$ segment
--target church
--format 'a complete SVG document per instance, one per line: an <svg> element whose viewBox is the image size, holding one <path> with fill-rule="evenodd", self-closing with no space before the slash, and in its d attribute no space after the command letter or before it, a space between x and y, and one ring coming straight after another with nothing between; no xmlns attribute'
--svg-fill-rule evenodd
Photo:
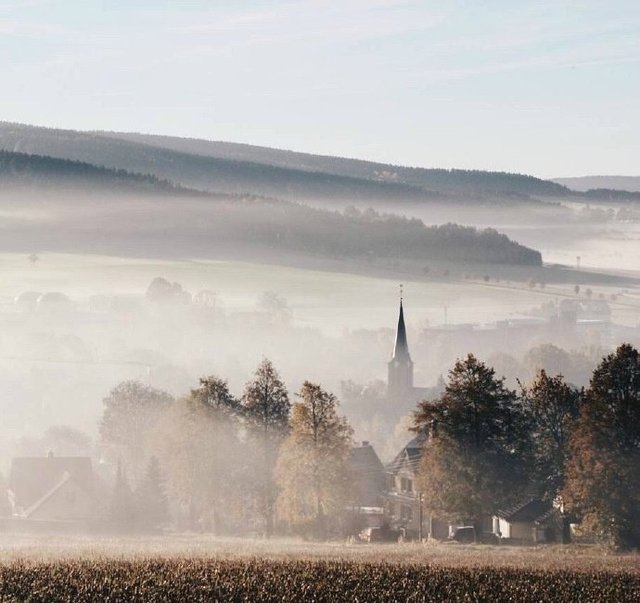
<svg viewBox="0 0 640 603"><path fill-rule="evenodd" d="M401 294L400 301L399 314L392 357L388 364L387 397L389 401L400 407L412 408L426 396L428 389L414 386L414 365L409 352L404 314L403 299Z"/></svg>

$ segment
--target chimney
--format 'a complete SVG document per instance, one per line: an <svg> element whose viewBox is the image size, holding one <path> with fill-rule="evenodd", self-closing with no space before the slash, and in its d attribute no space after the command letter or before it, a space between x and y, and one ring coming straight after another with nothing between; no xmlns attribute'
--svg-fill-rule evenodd
<svg viewBox="0 0 640 603"><path fill-rule="evenodd" d="M362 447L366 447L370 445L369 441L362 441Z"/></svg>

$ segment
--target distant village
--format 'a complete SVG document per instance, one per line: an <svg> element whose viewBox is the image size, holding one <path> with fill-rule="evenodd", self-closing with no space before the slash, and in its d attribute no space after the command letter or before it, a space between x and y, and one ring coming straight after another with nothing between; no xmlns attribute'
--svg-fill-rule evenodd
<svg viewBox="0 0 640 603"><path fill-rule="evenodd" d="M638 359L635 349L625 345L602 361L587 392L542 371L534 384L516 397L491 370L472 356L458 361L436 400L427 399L435 390L416 386L401 298L393 352L387 366L386 403L391 407L415 407L414 429L391 462L384 464L369 440L353 446L353 430L338 411L337 398L317 385L306 381L293 402L273 365L265 358L240 397L232 396L224 379L215 376L203 377L189 395L179 400L136 382L123 382L105 399L100 431L106 455L97 462L89 456L65 456L52 449L43 457L13 457L0 506L0 527L4 532L58 533L156 532L170 530L192 530L258 536L293 534L317 538L348 538L355 542L410 541L432 539L519 544L569 542L574 536L599 535L598 527L611 520L595 500L580 500L578 484L588 483L597 491L605 486L589 467L590 458L575 460L577 436L597 450L603 434L590 424L589 405L611 408L616 402L599 398L598 372L637 371ZM517 345L517 338L531 329L575 331L587 327L617 339L621 334L611 325L606 301L564 300L552 320L505 321L495 326L504 336L505 350ZM640 383L633 372L633 391L624 390L635 406L628 409L630 437L638 442ZM483 336L482 330L460 324L427 331L435 339L440 331L453 332L464 340ZM19 304L67 303L55 294L20 296ZM609 452L613 471L623 472L626 451ZM517 451L513 438L526 439L528 448ZM632 543L637 534L633 527L630 534L613 536ZM591 532L580 529L585 516L593 523ZM638 498L633 482L624 485ZM455 472L477 473L461 479ZM625 381L625 373L608 377Z"/></svg>

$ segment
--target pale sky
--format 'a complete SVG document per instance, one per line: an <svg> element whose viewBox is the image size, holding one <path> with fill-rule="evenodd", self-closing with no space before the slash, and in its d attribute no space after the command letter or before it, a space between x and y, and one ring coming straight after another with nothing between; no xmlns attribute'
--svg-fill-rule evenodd
<svg viewBox="0 0 640 603"><path fill-rule="evenodd" d="M471 168L525 172L545 177L602 174L640 175L640 0L589 1L323 0L278 1L238 0L181 1L141 0L0 0L0 120L77 129L104 129L156 133L239 142L419 166Z"/></svg>

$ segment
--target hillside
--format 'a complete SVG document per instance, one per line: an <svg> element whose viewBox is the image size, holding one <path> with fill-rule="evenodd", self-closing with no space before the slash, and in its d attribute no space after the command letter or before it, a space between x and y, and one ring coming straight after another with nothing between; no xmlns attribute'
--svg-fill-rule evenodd
<svg viewBox="0 0 640 603"><path fill-rule="evenodd" d="M437 199L472 201L480 200L518 202L536 197L561 197L570 194L569 190L555 183L524 175L477 171L412 168L344 158L321 156L239 144L123 133L83 132L42 128L0 122L0 148L82 161L111 168L151 174L184 186L224 193L261 195L297 201L426 201Z"/></svg>
<svg viewBox="0 0 640 603"><path fill-rule="evenodd" d="M431 169L400 166L362 160L320 155L242 144L187 138L115 132L95 132L100 135L199 155L253 162L282 167L354 177L386 182L407 184L442 193L508 195L566 196L569 192L562 185L523 174L474 170L447 169Z"/></svg>
<svg viewBox="0 0 640 603"><path fill-rule="evenodd" d="M585 192L591 189L604 189L635 192L640 192L640 176L586 176L580 177L555 178L553 181L564 186L566 186L576 191Z"/></svg>
<svg viewBox="0 0 640 603"><path fill-rule="evenodd" d="M414 186L373 181L344 176L279 167L254 162L197 155L104 136L99 134L31 127L12 124L0 123L0 149L80 161L112 169L149 174L181 186L225 194L250 194L299 201L322 199L349 201L368 200L404 200L421 201L433 198L434 194Z"/></svg>
<svg viewBox="0 0 640 603"><path fill-rule="evenodd" d="M151 175L132 173L125 170L116 170L95 166L88 163L39 155L11 152L0 150L0 182L5 187L26 187L64 189L70 189L77 192L96 191L147 193L155 194L182 193L196 194L196 191L188 191Z"/></svg>
<svg viewBox="0 0 640 603"><path fill-rule="evenodd" d="M85 163L19 153L0 152L0 205L3 209L1 244L6 251L35 249L89 251L102 253L215 258L218 254L260 257L265 251L340 260L393 261L421 262L431 260L541 266L541 254L510 240L493 229L479 230L453 225L427 227L421 220L352 209L343 213L310 207L291 202L244 196L227 197L177 188L151 177L95 167ZM29 221L29 209L36 210L44 201L47 205L47 215ZM17 206L20 214L11 214Z"/></svg>

